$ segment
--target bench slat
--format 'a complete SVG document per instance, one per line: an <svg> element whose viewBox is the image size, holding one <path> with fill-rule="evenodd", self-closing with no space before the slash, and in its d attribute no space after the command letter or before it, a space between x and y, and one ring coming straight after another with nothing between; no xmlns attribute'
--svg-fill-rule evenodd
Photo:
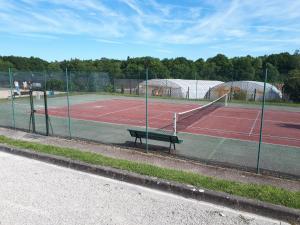
<svg viewBox="0 0 300 225"><path fill-rule="evenodd" d="M173 144L175 151L175 145L176 143L179 144L183 142L183 140L178 139L178 137L174 135L170 135L161 133L153 132L148 132L148 139L150 139L160 141L169 142L170 144L169 153L171 149L171 145ZM137 138L141 140L141 138L147 138L147 134L146 131L137 130L129 129L128 130L131 136ZM135 142L136 144L136 141Z"/></svg>
<svg viewBox="0 0 300 225"><path fill-rule="evenodd" d="M164 141L174 143L181 143L184 141L180 140L179 140L177 136L165 134L152 132L148 132L148 138L153 140ZM145 131L134 130L128 129L129 132L132 137L142 138L146 138L147 135Z"/></svg>

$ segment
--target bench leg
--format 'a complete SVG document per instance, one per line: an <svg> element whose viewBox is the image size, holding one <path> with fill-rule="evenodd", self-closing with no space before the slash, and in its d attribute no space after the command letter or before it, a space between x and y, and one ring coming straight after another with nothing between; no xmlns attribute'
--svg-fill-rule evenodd
<svg viewBox="0 0 300 225"><path fill-rule="evenodd" d="M135 137L135 143L134 143L136 146L137 138L138 137Z"/></svg>
<svg viewBox="0 0 300 225"><path fill-rule="evenodd" d="M140 140L140 144L142 144L142 140L143 139L139 138Z"/></svg>
<svg viewBox="0 0 300 225"><path fill-rule="evenodd" d="M169 149L169 154L171 152L172 144L172 142L170 142ZM174 150L176 150L176 147L174 142L173 145Z"/></svg>

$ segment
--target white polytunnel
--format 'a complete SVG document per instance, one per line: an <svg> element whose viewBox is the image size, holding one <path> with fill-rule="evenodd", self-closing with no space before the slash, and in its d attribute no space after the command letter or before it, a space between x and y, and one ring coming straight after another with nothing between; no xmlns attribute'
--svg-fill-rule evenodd
<svg viewBox="0 0 300 225"><path fill-rule="evenodd" d="M262 100L263 96L264 83L263 82L253 81L236 81L232 82L229 82L220 84L210 89L210 95L211 99L215 99L227 93L231 93L231 94L234 99L261 100ZM279 90L274 86L268 83L266 83L266 100L272 100L281 99L282 97L282 92Z"/></svg>
<svg viewBox="0 0 300 225"><path fill-rule="evenodd" d="M152 79L148 81L148 94L154 96L166 96L182 98L196 99L200 99L207 98L210 89L213 87L223 83L223 82L219 81L201 80L193 80L173 79ZM146 92L146 81L144 81L139 84L139 89L140 93L145 94Z"/></svg>

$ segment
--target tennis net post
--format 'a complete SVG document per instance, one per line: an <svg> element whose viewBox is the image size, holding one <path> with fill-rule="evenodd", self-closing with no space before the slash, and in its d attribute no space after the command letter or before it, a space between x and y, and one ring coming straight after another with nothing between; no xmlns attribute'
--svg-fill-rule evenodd
<svg viewBox="0 0 300 225"><path fill-rule="evenodd" d="M173 135L176 136L177 134L177 127L176 129L177 121L177 113L175 112L173 116L173 131L174 131Z"/></svg>

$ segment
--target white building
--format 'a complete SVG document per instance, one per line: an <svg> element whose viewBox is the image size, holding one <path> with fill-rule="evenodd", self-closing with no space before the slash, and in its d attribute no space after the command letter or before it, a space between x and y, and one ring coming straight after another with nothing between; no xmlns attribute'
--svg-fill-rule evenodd
<svg viewBox="0 0 300 225"><path fill-rule="evenodd" d="M210 97L211 99L215 99L227 93L231 93L232 97L236 99L239 95L240 100L245 99L250 100L248 99L255 100L262 100L263 94L264 83L263 82L253 81L233 81L235 82L231 82L223 83L213 87L210 91ZM280 90L279 90L274 86L268 83L266 83L266 100L273 100L280 99L282 98L282 94Z"/></svg>
<svg viewBox="0 0 300 225"><path fill-rule="evenodd" d="M181 98L198 99L202 99L207 97L210 89L214 87L223 83L223 82L219 81L201 80L193 80L173 79L152 79L148 81L148 94L154 96L167 96ZM139 84L139 89L140 93L145 94L146 90L146 81Z"/></svg>

